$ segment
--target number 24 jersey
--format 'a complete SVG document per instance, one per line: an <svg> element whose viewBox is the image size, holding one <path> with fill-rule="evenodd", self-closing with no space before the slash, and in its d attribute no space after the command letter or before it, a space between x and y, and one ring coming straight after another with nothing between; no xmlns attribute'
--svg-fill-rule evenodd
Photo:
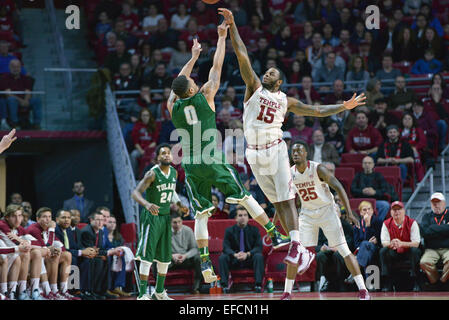
<svg viewBox="0 0 449 320"><path fill-rule="evenodd" d="M293 182L297 189L301 202L301 211L305 210L308 211L314 211L328 205L334 205L334 198L327 183L320 180L317 170L318 166L320 163L308 160L306 169L302 174L297 170L296 165L292 166L291 169Z"/></svg>

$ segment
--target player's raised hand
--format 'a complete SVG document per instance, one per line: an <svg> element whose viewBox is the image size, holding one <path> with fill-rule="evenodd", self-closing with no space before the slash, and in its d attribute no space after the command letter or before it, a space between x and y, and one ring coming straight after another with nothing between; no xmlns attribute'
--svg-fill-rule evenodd
<svg viewBox="0 0 449 320"><path fill-rule="evenodd" d="M228 29L229 29L229 25L224 21L219 25L218 25L217 29L218 35L219 37L223 37L226 38Z"/></svg>
<svg viewBox="0 0 449 320"><path fill-rule="evenodd" d="M191 49L192 53L192 56L198 58L202 50L201 45L198 41L198 39L196 38L193 39L193 44Z"/></svg>
<svg viewBox="0 0 449 320"><path fill-rule="evenodd" d="M358 106L364 105L366 104L365 99L366 101L366 97L364 93L363 93L358 96L356 96L356 93L354 93L351 99L343 102L345 108L349 110L353 109Z"/></svg>
<svg viewBox="0 0 449 320"><path fill-rule="evenodd" d="M226 24L231 25L234 23L234 19L233 14L230 10L223 8L219 8L218 11L218 13L224 17Z"/></svg>
<svg viewBox="0 0 449 320"><path fill-rule="evenodd" d="M13 142L18 138L14 136L16 132L16 129L12 129L7 135L3 136L0 142L0 153L1 153L8 148L9 148L12 143Z"/></svg>

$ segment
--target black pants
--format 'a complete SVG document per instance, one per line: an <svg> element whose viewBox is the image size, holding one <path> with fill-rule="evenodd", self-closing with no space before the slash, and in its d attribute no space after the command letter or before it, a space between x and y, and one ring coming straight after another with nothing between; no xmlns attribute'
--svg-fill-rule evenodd
<svg viewBox="0 0 449 320"><path fill-rule="evenodd" d="M244 269L252 268L254 272L255 282L255 286L261 286L264 274L264 259L262 253L257 253L252 255L246 260L242 262L238 261L233 255L223 254L219 257L219 268L222 286L225 288L228 286L229 270L233 270Z"/></svg>
<svg viewBox="0 0 449 320"><path fill-rule="evenodd" d="M380 257L381 275L384 277L390 277L392 269L393 263L398 262L409 260L410 262L410 277L417 277L418 265L420 260L421 254L421 250L418 248L412 247L404 253L399 253L396 251L386 247L381 248L379 253Z"/></svg>
<svg viewBox="0 0 449 320"><path fill-rule="evenodd" d="M186 269L191 270L193 269L194 273L194 281L193 285L192 290L199 290L202 279L201 266L201 259L199 255L187 259L181 264L175 264L172 262L169 266L168 270Z"/></svg>
<svg viewBox="0 0 449 320"><path fill-rule="evenodd" d="M329 283L330 284L337 285L338 289L339 289L343 286L344 280L347 276L349 272L347 269L344 259L338 251L334 252L330 250L325 251L319 251L316 256L317 265L316 272L316 279L319 280L321 276L325 276Z"/></svg>
<svg viewBox="0 0 449 320"><path fill-rule="evenodd" d="M108 262L96 257L92 259L83 259L80 266L81 280L81 288L83 291L87 291L99 294L104 294L108 290L108 286L110 274L109 269Z"/></svg>

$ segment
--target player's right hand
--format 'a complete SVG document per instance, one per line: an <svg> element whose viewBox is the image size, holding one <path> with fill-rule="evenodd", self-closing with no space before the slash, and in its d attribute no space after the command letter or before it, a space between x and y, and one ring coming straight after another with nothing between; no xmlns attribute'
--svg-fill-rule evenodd
<svg viewBox="0 0 449 320"><path fill-rule="evenodd" d="M234 23L234 19L233 14L230 10L223 8L219 8L218 11L218 13L224 17L226 24L231 25Z"/></svg>
<svg viewBox="0 0 449 320"><path fill-rule="evenodd" d="M160 207L156 205L151 203L146 203L148 204L144 207L153 215L158 215L159 211L159 209Z"/></svg>
<svg viewBox="0 0 449 320"><path fill-rule="evenodd" d="M199 43L197 38L194 38L193 41L192 50L191 48L192 54L192 56L198 58L202 50L201 45L200 43Z"/></svg>
<svg viewBox="0 0 449 320"><path fill-rule="evenodd" d="M227 34L227 30L229 29L229 25L224 21L217 27L218 36L226 38Z"/></svg>

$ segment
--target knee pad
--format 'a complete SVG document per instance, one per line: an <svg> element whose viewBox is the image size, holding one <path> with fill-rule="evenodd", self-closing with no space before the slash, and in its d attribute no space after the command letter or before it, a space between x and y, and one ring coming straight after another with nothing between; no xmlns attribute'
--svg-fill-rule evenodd
<svg viewBox="0 0 449 320"><path fill-rule="evenodd" d="M141 259L139 269L139 273L142 275L148 276L150 271L151 265L152 263L142 260Z"/></svg>
<svg viewBox="0 0 449 320"><path fill-rule="evenodd" d="M157 262L157 269L159 274L167 274L168 268L168 267L170 263L165 263Z"/></svg>
<svg viewBox="0 0 449 320"><path fill-rule="evenodd" d="M196 217L195 222L194 232L196 241L197 240L208 240L209 236L207 222L208 224L208 215L204 214Z"/></svg>
<svg viewBox="0 0 449 320"><path fill-rule="evenodd" d="M244 200L239 201L239 204L243 206L248 212L250 216L254 219L266 213L263 209L252 196L248 196L243 199Z"/></svg>
<svg viewBox="0 0 449 320"><path fill-rule="evenodd" d="M351 252L347 244L348 243L343 243L345 244L341 244L336 247L337 250L343 258L345 258L351 254Z"/></svg>

